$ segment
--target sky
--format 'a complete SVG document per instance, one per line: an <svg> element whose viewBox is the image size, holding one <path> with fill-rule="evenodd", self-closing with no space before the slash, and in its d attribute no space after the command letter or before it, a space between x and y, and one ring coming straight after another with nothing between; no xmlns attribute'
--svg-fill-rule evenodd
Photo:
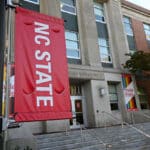
<svg viewBox="0 0 150 150"><path fill-rule="evenodd" d="M128 1L136 4L150 10L150 0L126 0Z"/></svg>

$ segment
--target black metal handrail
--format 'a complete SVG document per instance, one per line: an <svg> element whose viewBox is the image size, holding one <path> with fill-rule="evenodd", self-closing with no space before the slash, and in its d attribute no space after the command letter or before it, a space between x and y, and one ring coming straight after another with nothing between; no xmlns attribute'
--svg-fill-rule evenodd
<svg viewBox="0 0 150 150"><path fill-rule="evenodd" d="M130 127L138 132L143 135L149 138L150 138L150 135L146 133L134 126L124 121L122 121L122 126L124 124L128 126L129 127ZM100 113L105 113L106 114L112 118L117 121L120 121L120 119L119 119L116 117L115 117L111 114L107 112L103 111Z"/></svg>

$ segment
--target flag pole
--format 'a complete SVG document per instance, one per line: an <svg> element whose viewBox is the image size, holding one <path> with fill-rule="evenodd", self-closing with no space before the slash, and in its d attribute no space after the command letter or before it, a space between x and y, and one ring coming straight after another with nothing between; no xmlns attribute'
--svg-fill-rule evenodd
<svg viewBox="0 0 150 150"><path fill-rule="evenodd" d="M13 48L13 42L12 35L13 30L12 27L13 29L12 20L12 14L14 7L15 9L15 4L14 6L15 1L13 0L7 0L6 4L7 6L8 13L7 20L7 33L8 41L7 54L6 67L7 65L6 80L6 89L5 106L5 112L3 122L3 128L4 132L3 139L3 150L6 150L7 149L7 145L6 142L7 144L8 134L8 130L7 130L9 123L9 104L10 96L9 98L10 92L10 82L11 66L11 56Z"/></svg>
<svg viewBox="0 0 150 150"><path fill-rule="evenodd" d="M5 7L6 5L5 0L1 0L0 3L0 133L2 133L2 129L3 119L2 115L3 99L3 77L4 63L4 59L5 43L5 18L6 14L5 11Z"/></svg>

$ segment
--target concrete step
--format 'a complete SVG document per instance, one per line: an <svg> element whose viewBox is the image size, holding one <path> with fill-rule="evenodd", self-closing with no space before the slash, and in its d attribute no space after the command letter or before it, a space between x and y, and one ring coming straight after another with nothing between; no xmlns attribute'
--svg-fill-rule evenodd
<svg viewBox="0 0 150 150"><path fill-rule="evenodd" d="M133 129L125 125L123 129L119 126L112 126L114 127L100 128L90 129L84 130L82 131L82 135L80 130L70 131L68 136L65 132L49 134L37 135L35 136L37 140L38 148L38 150L150 150L150 138L149 138ZM137 124L133 126L135 126L143 131L148 134L150 131L150 123L146 123L142 124Z"/></svg>

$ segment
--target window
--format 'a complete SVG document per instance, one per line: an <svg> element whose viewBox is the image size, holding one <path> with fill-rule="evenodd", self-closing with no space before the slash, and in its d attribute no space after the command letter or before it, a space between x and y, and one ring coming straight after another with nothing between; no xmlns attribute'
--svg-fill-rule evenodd
<svg viewBox="0 0 150 150"><path fill-rule="evenodd" d="M79 84L71 84L70 87L70 95L72 96L76 96L74 95L78 96L76 95L81 96L82 96L82 94L81 85Z"/></svg>
<svg viewBox="0 0 150 150"><path fill-rule="evenodd" d="M95 3L94 6L94 11L95 17L97 22L104 22L105 24L105 20L104 13L103 6L104 5Z"/></svg>
<svg viewBox="0 0 150 150"><path fill-rule="evenodd" d="M109 83L108 86L109 94L110 102L111 110L118 110L119 109L118 106L118 99L117 90L117 86L118 85L114 84Z"/></svg>
<svg viewBox="0 0 150 150"><path fill-rule="evenodd" d="M143 24L146 37L147 42L148 44L149 49L150 47L150 25L147 24Z"/></svg>
<svg viewBox="0 0 150 150"><path fill-rule="evenodd" d="M80 58L79 45L78 37L78 33L75 32L65 31L66 46L67 52L67 56L68 58L72 58L79 59Z"/></svg>
<svg viewBox="0 0 150 150"><path fill-rule="evenodd" d="M102 62L111 63L112 62L111 57L109 45L109 43L108 39L102 38L98 38L98 43L99 47L100 57Z"/></svg>
<svg viewBox="0 0 150 150"><path fill-rule="evenodd" d="M39 0L23 0L25 1L36 4L39 4Z"/></svg>
<svg viewBox="0 0 150 150"><path fill-rule="evenodd" d="M24 9L29 9L30 10L39 12L40 10L40 0L19 0L19 1L21 5L21 7L26 8Z"/></svg>
<svg viewBox="0 0 150 150"><path fill-rule="evenodd" d="M62 18L65 20L64 24L66 32L65 30L66 47L66 51L68 60L68 63L75 64L80 64L81 60L80 62L80 54L79 45L78 28L78 24L77 20L76 9L75 0L60 0L60 6Z"/></svg>
<svg viewBox="0 0 150 150"><path fill-rule="evenodd" d="M140 102L141 108L142 109L149 109L148 98L147 94L146 93L144 88L138 88L138 94Z"/></svg>
<svg viewBox="0 0 150 150"><path fill-rule="evenodd" d="M126 17L125 15L123 19L124 21L124 27L127 35L133 36L133 32L130 18Z"/></svg>
<svg viewBox="0 0 150 150"><path fill-rule="evenodd" d="M106 22L105 23L104 9L103 4L99 3L96 3L95 1L94 6L94 12L96 21L98 36L98 42L100 57L102 64L103 67L107 67L104 64L110 64L112 65L112 59L110 51L109 40L108 32ZM108 66L108 67L112 67L113 66Z"/></svg>
<svg viewBox="0 0 150 150"><path fill-rule="evenodd" d="M129 48L131 53L136 51L136 49L134 37L132 26L131 21L129 17L124 16L123 19L125 32L126 32L128 42Z"/></svg>
<svg viewBox="0 0 150 150"><path fill-rule="evenodd" d="M61 6L61 11L64 12L69 13L75 15L76 15L76 11L75 2L74 0L61 0L61 4L60 8Z"/></svg>

